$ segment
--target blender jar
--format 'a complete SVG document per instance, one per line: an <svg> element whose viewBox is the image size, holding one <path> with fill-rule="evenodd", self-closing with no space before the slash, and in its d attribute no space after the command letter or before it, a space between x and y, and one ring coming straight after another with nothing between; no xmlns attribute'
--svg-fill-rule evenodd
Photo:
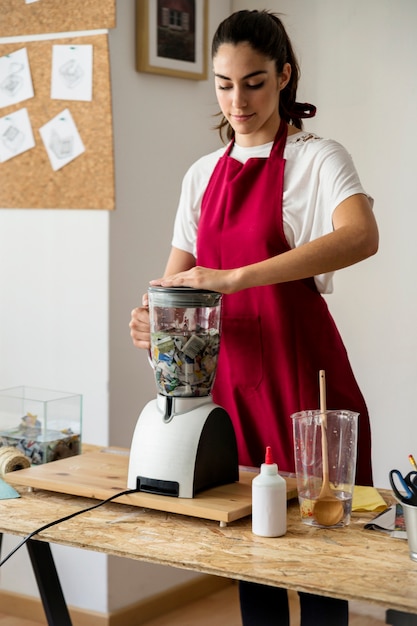
<svg viewBox="0 0 417 626"><path fill-rule="evenodd" d="M167 396L194 397L209 395L215 378L220 342L220 327L222 294L215 292L184 287L165 288L156 286L148 288L151 340L151 357L158 393Z"/></svg>

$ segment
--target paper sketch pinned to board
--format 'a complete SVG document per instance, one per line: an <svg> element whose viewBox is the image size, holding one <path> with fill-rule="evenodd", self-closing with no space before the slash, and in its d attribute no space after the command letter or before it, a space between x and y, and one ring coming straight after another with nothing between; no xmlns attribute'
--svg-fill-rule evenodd
<svg viewBox="0 0 417 626"><path fill-rule="evenodd" d="M21 102L30 98L34 97L34 93L30 69L28 56L26 48L21 49L6 55L0 58L0 107L4 107Z"/></svg>
<svg viewBox="0 0 417 626"><path fill-rule="evenodd" d="M92 101L93 76L93 45L53 45L52 56L51 98L56 99L86 101Z"/></svg>
<svg viewBox="0 0 417 626"><path fill-rule="evenodd" d="M81 155L85 150L84 146L75 123L69 109L65 109L39 129L39 130L53 170L57 171Z"/></svg>
<svg viewBox="0 0 417 626"><path fill-rule="evenodd" d="M35 147L35 142L28 112L25 107L8 115L0 118L0 162L4 162L22 153Z"/></svg>

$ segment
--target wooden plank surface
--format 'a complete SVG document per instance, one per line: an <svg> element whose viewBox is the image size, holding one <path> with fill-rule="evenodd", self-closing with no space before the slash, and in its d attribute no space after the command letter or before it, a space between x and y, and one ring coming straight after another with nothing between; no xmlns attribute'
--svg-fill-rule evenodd
<svg viewBox="0 0 417 626"><path fill-rule="evenodd" d="M127 489L129 450L121 448L105 448L83 454L7 474L5 478L11 485L20 485L50 491L103 500ZM116 502L152 509L229 523L251 514L251 482L258 471L242 470L238 482L216 487L197 494L194 498L180 498L143 493L121 496ZM287 499L297 498L296 482L295 478L287 478Z"/></svg>

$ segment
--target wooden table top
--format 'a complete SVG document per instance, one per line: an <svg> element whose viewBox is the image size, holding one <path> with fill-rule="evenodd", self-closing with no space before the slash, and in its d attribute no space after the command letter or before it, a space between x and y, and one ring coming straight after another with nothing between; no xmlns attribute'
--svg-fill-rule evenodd
<svg viewBox="0 0 417 626"><path fill-rule="evenodd" d="M371 514L353 514L350 526L338 529L322 529L310 527L301 523L298 504L294 502L288 504L288 530L285 536L278 538L262 538L252 534L250 517L242 518L223 528L215 521L121 504L111 503L52 527L35 537L45 541L214 575L245 580L328 596L365 601L401 611L417 613L417 564L409 558L407 541L395 539L377 531L363 529ZM28 487L16 487L23 497L0 501L0 532L23 536L49 522L97 503L98 500L40 490L29 491ZM392 501L392 493L381 491L387 502Z"/></svg>

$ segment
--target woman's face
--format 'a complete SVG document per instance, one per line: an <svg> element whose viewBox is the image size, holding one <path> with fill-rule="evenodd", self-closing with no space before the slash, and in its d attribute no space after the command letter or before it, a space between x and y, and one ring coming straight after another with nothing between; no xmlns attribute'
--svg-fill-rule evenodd
<svg viewBox="0 0 417 626"><path fill-rule="evenodd" d="M285 64L281 76L277 76L275 62L254 50L247 42L236 44L223 44L219 47L216 55L213 59L213 65L217 99L222 112L234 130L237 145L248 146L260 145L273 140L278 129L280 121L278 109L280 91L285 87L290 77L291 68L289 64Z"/></svg>

